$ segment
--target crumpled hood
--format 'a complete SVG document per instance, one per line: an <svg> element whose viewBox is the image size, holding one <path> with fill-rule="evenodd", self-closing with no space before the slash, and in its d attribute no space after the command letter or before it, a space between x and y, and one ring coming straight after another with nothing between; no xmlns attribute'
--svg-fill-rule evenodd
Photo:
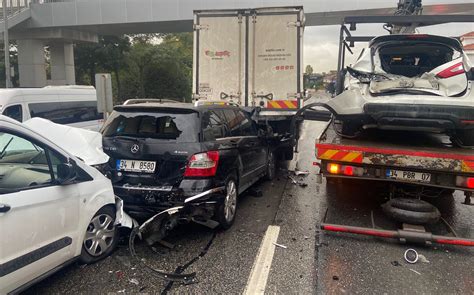
<svg viewBox="0 0 474 295"><path fill-rule="evenodd" d="M54 123L48 120L41 118L33 118L23 123L29 128L53 142L61 148L84 161L88 165L97 165L105 163L110 159L103 151L102 144L102 135L98 132L88 130Z"/></svg>

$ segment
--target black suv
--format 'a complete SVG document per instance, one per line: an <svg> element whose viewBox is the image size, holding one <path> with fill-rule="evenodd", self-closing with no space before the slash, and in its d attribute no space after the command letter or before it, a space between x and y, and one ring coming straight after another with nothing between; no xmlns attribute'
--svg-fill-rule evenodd
<svg viewBox="0 0 474 295"><path fill-rule="evenodd" d="M207 103L200 105L177 103L140 102L135 104L116 106L102 129L104 150L110 157L108 173L114 185L115 192L124 202L125 209L130 215L140 218L146 218L171 208L179 209L177 222L188 221L207 222L211 220L218 221L223 228L229 228L233 223L237 207L237 196L263 177L271 179L275 176L275 159L270 138L264 128L260 128L247 112L235 106Z"/></svg>

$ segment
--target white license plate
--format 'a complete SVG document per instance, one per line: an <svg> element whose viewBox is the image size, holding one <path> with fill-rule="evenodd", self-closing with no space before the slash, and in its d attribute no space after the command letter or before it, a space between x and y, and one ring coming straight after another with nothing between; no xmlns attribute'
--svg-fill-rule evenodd
<svg viewBox="0 0 474 295"><path fill-rule="evenodd" d="M409 171L391 170L387 170L387 176L388 178L397 179L416 182L420 182L429 183L431 180L431 174L429 173L413 172Z"/></svg>
<svg viewBox="0 0 474 295"><path fill-rule="evenodd" d="M148 161L126 160L117 160L116 163L116 168L118 171L139 172L152 173L155 171L156 167L156 162L152 161Z"/></svg>

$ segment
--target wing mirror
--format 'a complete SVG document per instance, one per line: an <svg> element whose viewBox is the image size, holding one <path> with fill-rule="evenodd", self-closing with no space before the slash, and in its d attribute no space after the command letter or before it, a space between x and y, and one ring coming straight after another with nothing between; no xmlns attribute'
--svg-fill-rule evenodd
<svg viewBox="0 0 474 295"><path fill-rule="evenodd" d="M72 183L76 178L77 177L77 173L74 165L70 163L62 163L58 165L57 166L57 180L59 184L64 185Z"/></svg>

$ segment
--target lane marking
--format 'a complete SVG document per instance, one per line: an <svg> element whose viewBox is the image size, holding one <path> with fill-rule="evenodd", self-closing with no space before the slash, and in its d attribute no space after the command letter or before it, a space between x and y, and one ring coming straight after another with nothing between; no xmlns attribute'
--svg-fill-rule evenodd
<svg viewBox="0 0 474 295"><path fill-rule="evenodd" d="M248 279L246 287L243 294L247 295L256 294L264 294L265 289L271 266L275 250L276 244L278 239L280 228L279 226L270 225L267 230L261 244L256 258L252 267L252 269Z"/></svg>

